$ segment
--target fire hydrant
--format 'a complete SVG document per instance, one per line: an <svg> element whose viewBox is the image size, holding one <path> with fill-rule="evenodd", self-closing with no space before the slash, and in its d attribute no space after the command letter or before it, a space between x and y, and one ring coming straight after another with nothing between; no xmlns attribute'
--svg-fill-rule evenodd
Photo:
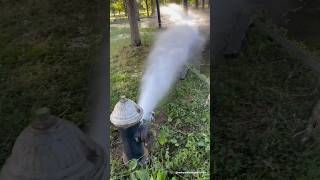
<svg viewBox="0 0 320 180"><path fill-rule="evenodd" d="M105 167L104 168L105 155L102 148L86 135L73 123L56 117L51 115L48 108L42 108L37 110L35 120L20 134L15 143L11 154L4 165L0 174L0 180L71 180L99 180L102 178Z"/></svg>
<svg viewBox="0 0 320 180"><path fill-rule="evenodd" d="M149 152L151 147L152 141L152 134L149 130L149 126L143 122L142 118L143 114L143 109L133 101L122 96L119 102L115 106L113 111L111 114L110 119L113 125L117 127L122 143L122 152L123 150L122 156L124 164L128 165L129 161L133 159L137 159L140 165L143 166L147 164L149 160Z"/></svg>

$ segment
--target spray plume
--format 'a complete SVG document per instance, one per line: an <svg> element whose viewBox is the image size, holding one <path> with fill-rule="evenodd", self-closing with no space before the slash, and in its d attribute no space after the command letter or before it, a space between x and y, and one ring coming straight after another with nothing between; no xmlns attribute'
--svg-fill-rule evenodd
<svg viewBox="0 0 320 180"><path fill-rule="evenodd" d="M161 12L169 17L169 20L173 21L172 25L166 30L162 32L157 36L155 44L147 60L147 67L144 73L142 80L138 104L143 108L144 112L143 119L150 120L151 113L155 109L159 102L163 99L170 89L170 88L176 80L179 74L187 63L196 52L202 49L204 41L199 32L196 21L196 16L189 11L187 16L179 6L172 4L166 7L163 7Z"/></svg>

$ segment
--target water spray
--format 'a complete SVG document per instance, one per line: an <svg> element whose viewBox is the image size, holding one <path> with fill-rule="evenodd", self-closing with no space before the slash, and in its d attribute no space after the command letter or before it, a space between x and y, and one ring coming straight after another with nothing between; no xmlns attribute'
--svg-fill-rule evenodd
<svg viewBox="0 0 320 180"><path fill-rule="evenodd" d="M158 37L154 47L148 57L147 62L147 67L142 79L140 93L138 103L144 110L143 119L150 120L152 113L161 100L165 97L174 83L180 75L180 78L183 79L186 72L186 66L188 62L191 58L194 53L200 50L203 44L204 40L200 35L198 30L194 27L186 25L178 25L180 26L170 27L165 31L161 33Z"/></svg>

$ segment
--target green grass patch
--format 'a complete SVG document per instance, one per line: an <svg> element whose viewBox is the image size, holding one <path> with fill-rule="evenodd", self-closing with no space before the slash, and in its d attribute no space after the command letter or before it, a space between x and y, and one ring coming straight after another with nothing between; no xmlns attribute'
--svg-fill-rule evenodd
<svg viewBox="0 0 320 180"><path fill-rule="evenodd" d="M216 117L215 150L215 174L228 179L295 179L299 177L309 177L313 179L319 179L319 156L319 147L315 144L300 145L300 140L293 135L306 128L314 103L319 99L318 76L314 73L300 61L291 57L275 42L269 39L255 30L249 33L248 47L243 52L238 59L228 60L219 66L219 71L215 72L215 77L219 77L219 83L214 90L214 96L217 101L214 108Z"/></svg>
<svg viewBox="0 0 320 180"><path fill-rule="evenodd" d="M87 97L88 98L89 77L92 72L93 63L96 61L96 55L97 51L101 45L103 29L99 26L94 25L101 15L101 10L98 9L99 5L97 1L88 2L84 1L7 1L1 2L0 17L0 95L0 168L11 152L12 146L20 132L30 123L32 111L40 107L46 106L51 109L53 115L72 121L79 125L85 124L88 111Z"/></svg>

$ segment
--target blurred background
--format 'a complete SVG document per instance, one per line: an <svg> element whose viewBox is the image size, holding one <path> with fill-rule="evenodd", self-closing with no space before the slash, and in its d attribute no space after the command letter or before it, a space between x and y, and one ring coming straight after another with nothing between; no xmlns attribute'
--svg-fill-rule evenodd
<svg viewBox="0 0 320 180"><path fill-rule="evenodd" d="M320 179L319 135L319 90L320 40L320 27L318 22L320 18L319 1L311 0L294 0L272 1L246 0L214 0L212 13L213 43L213 62L214 100L215 132L213 136L215 143L214 154L215 158L214 174L221 179Z"/></svg>
<svg viewBox="0 0 320 180"><path fill-rule="evenodd" d="M89 113L89 102L90 86L95 69L95 65L100 57L105 26L105 9L104 1L94 0L33 0L19 1L2 0L0 4L0 114L0 168L11 153L13 144L20 133L32 120L32 113L37 109L45 106L51 109L53 115L69 120L75 123L82 129L88 121Z"/></svg>

